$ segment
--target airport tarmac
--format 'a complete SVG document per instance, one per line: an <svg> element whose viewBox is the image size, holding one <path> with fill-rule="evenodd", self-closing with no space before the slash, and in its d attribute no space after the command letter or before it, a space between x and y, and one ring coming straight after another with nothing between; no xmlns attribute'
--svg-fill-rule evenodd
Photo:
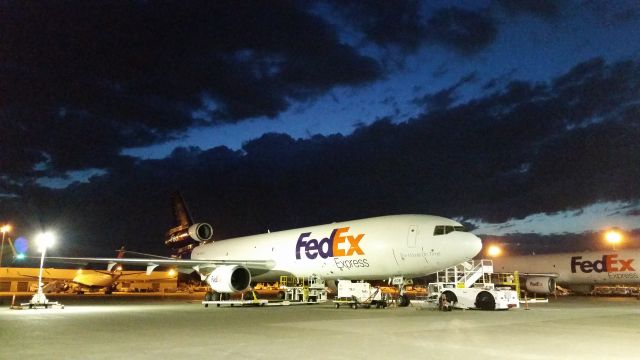
<svg viewBox="0 0 640 360"><path fill-rule="evenodd" d="M63 297L58 300L66 305L64 309L10 310L6 302L0 310L0 359L103 359L126 358L137 359L178 358L321 359L388 359L411 358L446 359L459 358L510 359L640 359L640 302L634 298L568 297L553 299L547 304L531 304L528 310L520 309L492 312L470 310L447 312L412 307L379 309L335 309L330 302L318 305L267 307L204 307L197 301L184 296L160 297L91 296L87 297Z"/></svg>

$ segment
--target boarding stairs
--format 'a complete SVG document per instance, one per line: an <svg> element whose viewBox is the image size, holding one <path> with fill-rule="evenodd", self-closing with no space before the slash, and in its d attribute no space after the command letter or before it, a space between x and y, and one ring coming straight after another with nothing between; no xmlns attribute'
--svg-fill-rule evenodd
<svg viewBox="0 0 640 360"><path fill-rule="evenodd" d="M477 261L471 260L443 270L437 273L437 281L444 283L452 283L459 288L468 288L480 282L483 286L491 283L491 275L493 272L493 264L492 260L481 260Z"/></svg>

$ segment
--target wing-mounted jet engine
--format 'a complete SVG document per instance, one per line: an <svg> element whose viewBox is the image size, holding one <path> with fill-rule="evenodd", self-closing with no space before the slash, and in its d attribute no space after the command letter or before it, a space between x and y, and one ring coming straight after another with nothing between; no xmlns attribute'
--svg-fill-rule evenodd
<svg viewBox="0 0 640 360"><path fill-rule="evenodd" d="M545 276L536 276L534 277L527 277L526 279L525 286L526 290L532 293L541 294L552 294L555 290L556 286L556 282L554 278Z"/></svg>
<svg viewBox="0 0 640 360"><path fill-rule="evenodd" d="M251 275L248 269L239 265L223 265L215 268L207 278L207 282L213 290L219 293L234 293L243 291L247 289L251 282Z"/></svg>

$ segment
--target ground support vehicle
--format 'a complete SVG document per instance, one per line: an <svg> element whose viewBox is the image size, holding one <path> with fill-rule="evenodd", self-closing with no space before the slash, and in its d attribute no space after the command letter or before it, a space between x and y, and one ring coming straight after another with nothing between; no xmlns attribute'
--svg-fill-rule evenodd
<svg viewBox="0 0 640 360"><path fill-rule="evenodd" d="M340 308L342 306L348 306L355 310L360 307L369 308L373 306L377 308L385 308L388 306L387 295L382 293L378 287L372 287L369 283L363 282L357 282L355 283L348 280L340 280L338 283L338 292L337 296L333 301L336 308Z"/></svg>
<svg viewBox="0 0 640 360"><path fill-rule="evenodd" d="M301 278L293 277L281 276L278 291L278 300L274 301L270 301L266 299L260 299L256 291L252 290L245 291L240 299L231 299L231 294L225 293L215 293L209 290L205 295L205 299L201 303L207 307L211 305L222 306L220 305L239 306L291 305L298 304L311 304L323 302L327 301L327 293L324 281L318 277ZM264 284L259 287L264 290ZM271 286L269 291L274 291Z"/></svg>
<svg viewBox="0 0 640 360"><path fill-rule="evenodd" d="M449 311L454 308L465 309L496 310L502 310L519 307L518 292L507 287L496 287L491 281L491 275L493 271L493 265L491 260L482 260L478 262L466 262L438 273L437 281L428 285L429 294L428 301L437 305L440 310Z"/></svg>
<svg viewBox="0 0 640 360"><path fill-rule="evenodd" d="M280 276L280 298L286 301L299 302L308 302L313 303L326 302L327 298L327 293L325 283L323 279L317 276L313 276L306 278L298 278L296 277Z"/></svg>
<svg viewBox="0 0 640 360"><path fill-rule="evenodd" d="M509 289L495 289L492 284L485 284L485 286L466 288L457 288L453 283L429 283L429 291L428 302L436 304L439 310L445 311L449 311L454 308L463 309L498 310L505 310L519 307L519 303L516 291Z"/></svg>
<svg viewBox="0 0 640 360"><path fill-rule="evenodd" d="M205 300L201 302L206 308L210 305L215 305L219 308L221 305L236 306L264 306L268 304L269 300L259 299L254 291L248 291L244 293L240 299L230 299L229 294L218 293L214 293L210 291L205 294Z"/></svg>

